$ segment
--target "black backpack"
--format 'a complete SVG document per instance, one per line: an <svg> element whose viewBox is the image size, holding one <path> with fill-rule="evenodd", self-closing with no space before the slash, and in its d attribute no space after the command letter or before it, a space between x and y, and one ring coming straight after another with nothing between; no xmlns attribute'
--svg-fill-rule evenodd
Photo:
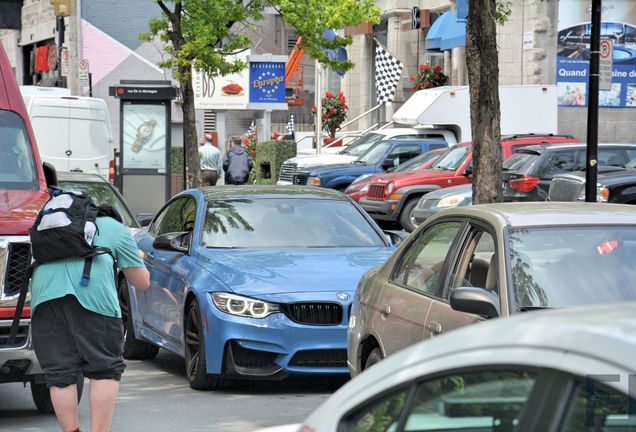
<svg viewBox="0 0 636 432"><path fill-rule="evenodd" d="M80 286L88 286L93 258L98 255L107 253L113 255L109 248L93 246L93 239L97 232L96 219L100 210L90 197L82 193L65 192L59 189L53 189L50 198L38 215L34 224L29 231L30 235L32 254L35 266L68 258L85 258Z"/></svg>
<svg viewBox="0 0 636 432"><path fill-rule="evenodd" d="M116 277L117 271L117 262L110 248L93 246L93 238L97 234L96 217L103 214L88 195L62 191L58 189L52 189L50 198L38 215L34 224L29 231L30 235L32 255L34 261L28 271L16 305L16 312L6 345L14 344L16 337L33 269L38 265L68 258L85 258L80 285L87 286L89 282L93 258L100 254L110 254L114 261L113 267Z"/></svg>

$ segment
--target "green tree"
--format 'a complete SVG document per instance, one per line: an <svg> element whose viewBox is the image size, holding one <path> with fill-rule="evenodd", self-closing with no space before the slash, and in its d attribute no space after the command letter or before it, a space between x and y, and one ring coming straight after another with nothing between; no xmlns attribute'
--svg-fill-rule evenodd
<svg viewBox="0 0 636 432"><path fill-rule="evenodd" d="M184 122L184 145L187 155L186 163L189 171L189 186L196 187L200 185L200 169L198 153L198 142L195 123L194 95L191 77L193 69L205 71L209 76L221 76L241 71L247 66L245 62L232 60L230 56L250 47L251 41L245 33L263 18L265 7L274 7L280 12L286 23L295 29L296 34L302 38L305 51L325 66L345 71L353 67L352 62L340 62L329 58L323 48L334 49L347 46L352 42L350 37L337 37L330 42L323 35L324 29L338 29L359 24L364 21L379 22L380 12L372 0L250 0L155 0L162 13L161 18L152 19L149 24L149 31L140 35L142 40L151 41L158 37L164 42L168 57L160 66L173 69L175 78L180 84Z"/></svg>

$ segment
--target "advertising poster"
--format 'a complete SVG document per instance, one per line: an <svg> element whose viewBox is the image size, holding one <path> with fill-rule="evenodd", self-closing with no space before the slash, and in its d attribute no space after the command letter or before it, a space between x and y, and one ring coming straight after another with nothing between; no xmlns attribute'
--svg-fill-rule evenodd
<svg viewBox="0 0 636 432"><path fill-rule="evenodd" d="M192 79L195 101L195 109L236 110L241 110L246 109L249 102L249 71L247 68L239 73L216 77L208 76L205 72L193 70ZM250 53L249 49L235 56L232 56L232 61L239 60L246 62Z"/></svg>
<svg viewBox="0 0 636 432"><path fill-rule="evenodd" d="M143 104L125 103L123 107L123 169L155 169L159 172L165 172L166 166L166 106L162 104Z"/></svg>
<svg viewBox="0 0 636 432"><path fill-rule="evenodd" d="M587 99L591 28L591 0L559 0L559 11L557 61L558 102L560 106L587 106ZM604 0L602 6L601 38L613 41L613 65L611 90L600 92L599 103L601 107L629 108L636 107L636 1L624 0Z"/></svg>
<svg viewBox="0 0 636 432"><path fill-rule="evenodd" d="M286 89L285 82L285 62L250 62L250 92L249 101L252 103L276 103L285 104L285 93Z"/></svg>

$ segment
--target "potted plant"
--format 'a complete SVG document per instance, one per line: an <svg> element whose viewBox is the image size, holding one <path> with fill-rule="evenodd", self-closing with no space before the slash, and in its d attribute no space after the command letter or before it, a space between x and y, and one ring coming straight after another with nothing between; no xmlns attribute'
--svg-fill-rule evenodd
<svg viewBox="0 0 636 432"><path fill-rule="evenodd" d="M336 140L335 136L338 129L346 119L348 108L344 94L341 91L337 96L327 90L324 97L322 100L322 111L321 115L322 119L322 129L328 132L329 138L325 139L325 144L329 144ZM315 105L312 110L313 114L317 115L317 108Z"/></svg>
<svg viewBox="0 0 636 432"><path fill-rule="evenodd" d="M445 85L449 78L442 72L440 66L431 67L431 66L425 64L418 66L418 71L416 75L409 78L413 83L412 90L419 90L432 88Z"/></svg>
<svg viewBox="0 0 636 432"><path fill-rule="evenodd" d="M256 157L256 148L257 140L256 133L248 133L242 141L242 143L246 148L248 152L252 157Z"/></svg>

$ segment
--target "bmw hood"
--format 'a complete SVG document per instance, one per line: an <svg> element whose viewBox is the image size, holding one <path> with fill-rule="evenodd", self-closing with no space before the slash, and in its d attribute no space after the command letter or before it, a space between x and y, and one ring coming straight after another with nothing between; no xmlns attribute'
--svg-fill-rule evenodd
<svg viewBox="0 0 636 432"><path fill-rule="evenodd" d="M363 248L269 249L265 250L253 249L205 249L198 258L199 265L206 269L228 286L235 293L250 296L259 296L273 294L285 294L301 292L354 292L363 274L370 269L384 263L394 250L392 247Z"/></svg>

